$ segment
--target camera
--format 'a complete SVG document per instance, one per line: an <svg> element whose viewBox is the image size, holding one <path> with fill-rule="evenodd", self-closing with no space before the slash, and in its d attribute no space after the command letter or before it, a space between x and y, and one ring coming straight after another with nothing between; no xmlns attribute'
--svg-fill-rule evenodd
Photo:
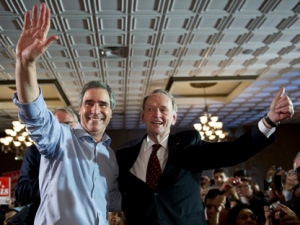
<svg viewBox="0 0 300 225"><path fill-rule="evenodd" d="M232 183L233 185L237 185L241 183L240 179L238 178L232 178Z"/></svg>
<svg viewBox="0 0 300 225"><path fill-rule="evenodd" d="M275 210L278 206L279 202L277 202L279 201L275 202L270 205L269 204L269 208L272 213L274 213Z"/></svg>
<svg viewBox="0 0 300 225"><path fill-rule="evenodd" d="M282 170L282 167L280 166L276 166L275 169L277 172Z"/></svg>

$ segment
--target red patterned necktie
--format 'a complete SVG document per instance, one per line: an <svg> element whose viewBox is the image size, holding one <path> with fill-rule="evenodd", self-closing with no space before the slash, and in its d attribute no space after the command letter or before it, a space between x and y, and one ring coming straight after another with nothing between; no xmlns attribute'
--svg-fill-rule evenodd
<svg viewBox="0 0 300 225"><path fill-rule="evenodd" d="M161 145L159 144L156 144L152 145L152 152L150 156L147 168L146 181L147 184L154 190L158 182L160 176L162 172L160 164L157 156L157 152Z"/></svg>

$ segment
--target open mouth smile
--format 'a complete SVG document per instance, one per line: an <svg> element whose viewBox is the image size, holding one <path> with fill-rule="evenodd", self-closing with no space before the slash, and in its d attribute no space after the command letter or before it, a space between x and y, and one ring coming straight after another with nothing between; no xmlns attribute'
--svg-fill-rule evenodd
<svg viewBox="0 0 300 225"><path fill-rule="evenodd" d="M155 121L156 122L152 122L150 123L155 124L162 125L163 123L164 122Z"/></svg>

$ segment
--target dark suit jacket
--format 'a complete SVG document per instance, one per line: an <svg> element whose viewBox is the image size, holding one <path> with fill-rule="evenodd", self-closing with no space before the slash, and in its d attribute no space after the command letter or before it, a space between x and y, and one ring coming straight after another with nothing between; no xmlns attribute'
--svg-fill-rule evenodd
<svg viewBox="0 0 300 225"><path fill-rule="evenodd" d="M298 218L300 219L300 196L296 197L294 197L291 199L287 201L285 205L290 208L293 212L295 212Z"/></svg>
<svg viewBox="0 0 300 225"><path fill-rule="evenodd" d="M32 146L28 147L25 153L25 157L24 157L20 171L20 175L17 183L15 192L16 200L22 205L31 205L28 209L28 215L26 218L26 225L30 225L34 223L34 218L40 203L39 182L39 169L41 156L38 150L34 144Z"/></svg>
<svg viewBox="0 0 300 225"><path fill-rule="evenodd" d="M119 187L123 197L124 210L126 211L126 225L147 225L151 224L168 225L201 225L206 224L203 205L200 195L199 183L197 177L197 173L210 169L222 167L234 166L248 159L267 146L274 141L274 135L267 139L259 130L257 125L233 142L226 142L210 143L202 141L198 131L193 130L180 132L174 135L169 135L168 146L169 154L166 166L154 191L145 183L129 172L137 158L144 138L132 141L122 146L117 150L116 154L120 172L119 175Z"/></svg>

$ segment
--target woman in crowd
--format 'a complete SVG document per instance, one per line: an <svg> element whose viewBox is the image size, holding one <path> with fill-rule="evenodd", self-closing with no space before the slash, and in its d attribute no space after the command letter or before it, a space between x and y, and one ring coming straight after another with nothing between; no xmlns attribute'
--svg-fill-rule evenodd
<svg viewBox="0 0 300 225"><path fill-rule="evenodd" d="M243 203L239 203L232 207L228 214L228 224L231 225L246 225L244 224L251 225L258 225L257 217L253 212L251 208L248 204Z"/></svg>

